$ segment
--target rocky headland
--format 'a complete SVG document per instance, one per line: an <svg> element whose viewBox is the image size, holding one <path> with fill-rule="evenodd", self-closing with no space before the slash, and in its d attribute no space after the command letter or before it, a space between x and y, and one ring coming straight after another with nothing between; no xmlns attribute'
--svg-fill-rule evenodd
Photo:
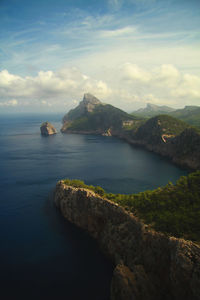
<svg viewBox="0 0 200 300"><path fill-rule="evenodd" d="M56 129L55 128L52 124L48 122L44 122L40 127L41 135L46 136L52 135L57 133Z"/></svg>
<svg viewBox="0 0 200 300"><path fill-rule="evenodd" d="M63 118L63 124L61 132L64 133L97 134L107 136L115 136L125 140L131 144L143 147L150 151L152 151L169 159L174 163L182 167L188 168L192 170L196 170L200 169L200 130L184 122L168 115L159 115L146 120L140 118L129 114L111 105L104 104L91 94L85 94L82 100L78 106L67 113Z"/></svg>
<svg viewBox="0 0 200 300"><path fill-rule="evenodd" d="M64 217L86 231L97 240L102 250L112 261L115 266L111 286L111 300L196 300L200 299L200 246L190 241L167 236L152 230L135 216L118 205L96 194L90 190L82 188L76 188L65 184L63 180L57 183L55 194L55 203Z"/></svg>

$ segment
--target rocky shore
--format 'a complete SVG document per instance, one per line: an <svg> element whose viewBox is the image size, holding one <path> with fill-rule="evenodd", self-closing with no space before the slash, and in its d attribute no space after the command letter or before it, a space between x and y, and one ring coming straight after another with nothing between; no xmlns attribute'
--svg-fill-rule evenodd
<svg viewBox="0 0 200 300"><path fill-rule="evenodd" d="M56 186L55 195L55 203L65 218L79 227L87 231L91 236L97 240L103 252L111 259L115 266L111 286L111 300L196 300L200 299L200 246L190 241L169 237L165 235L151 230L137 218L133 214L129 213L115 203L101 197L89 190L81 188L76 188L65 185L63 181L59 181Z"/></svg>

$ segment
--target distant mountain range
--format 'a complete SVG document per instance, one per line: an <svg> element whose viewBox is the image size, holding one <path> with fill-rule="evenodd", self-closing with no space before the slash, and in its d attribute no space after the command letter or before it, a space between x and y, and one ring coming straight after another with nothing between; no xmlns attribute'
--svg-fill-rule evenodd
<svg viewBox="0 0 200 300"><path fill-rule="evenodd" d="M194 114L198 115L197 110L200 107L185 107L185 109L173 111L167 107L159 107L148 104L146 108L157 113L165 110L165 114L158 115L148 119L145 119L138 115L131 115L111 105L103 103L91 94L85 94L82 100L76 108L69 111L63 118L63 124L61 132L66 133L98 134L108 136L115 136L124 139L132 144L145 147L149 150L169 158L174 162L182 166L191 168L192 169L200 169L200 131L196 128L183 121L166 114L167 109L169 114L177 115L182 118L192 119L194 122Z"/></svg>
<svg viewBox="0 0 200 300"><path fill-rule="evenodd" d="M160 114L164 114L169 113L174 111L176 110L172 108L167 106L159 106L154 104L148 103L147 104L145 108L141 108L137 110L132 113L133 115L137 115L141 117L152 117Z"/></svg>
<svg viewBox="0 0 200 300"><path fill-rule="evenodd" d="M160 106L148 103L146 107L133 112L132 115L145 118L149 118L158 115L163 114L167 114L174 117L186 122L191 125L196 126L200 128L200 107L198 106L185 106L185 108L176 110L167 106Z"/></svg>

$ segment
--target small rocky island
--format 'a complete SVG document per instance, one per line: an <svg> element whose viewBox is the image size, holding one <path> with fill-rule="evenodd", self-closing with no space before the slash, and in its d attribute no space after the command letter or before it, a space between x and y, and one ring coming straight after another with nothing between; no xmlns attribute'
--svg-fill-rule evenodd
<svg viewBox="0 0 200 300"><path fill-rule="evenodd" d="M44 122L40 127L41 135L46 136L52 135L57 133L56 129L55 128L52 124L48 122Z"/></svg>

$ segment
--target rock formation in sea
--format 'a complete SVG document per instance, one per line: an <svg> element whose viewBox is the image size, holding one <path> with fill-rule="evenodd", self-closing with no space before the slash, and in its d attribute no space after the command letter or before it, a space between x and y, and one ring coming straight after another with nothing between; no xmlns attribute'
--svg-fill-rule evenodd
<svg viewBox="0 0 200 300"><path fill-rule="evenodd" d="M57 133L56 129L55 128L52 124L48 122L44 122L40 127L41 135L46 136L52 135Z"/></svg>
<svg viewBox="0 0 200 300"><path fill-rule="evenodd" d="M111 286L111 300L200 300L200 246L190 241L167 236L152 230L135 216L118 205L102 197L87 189L68 186L62 180L57 183L55 194L55 203L65 218L85 230L93 237L97 240L103 252L111 259L115 266Z"/></svg>

